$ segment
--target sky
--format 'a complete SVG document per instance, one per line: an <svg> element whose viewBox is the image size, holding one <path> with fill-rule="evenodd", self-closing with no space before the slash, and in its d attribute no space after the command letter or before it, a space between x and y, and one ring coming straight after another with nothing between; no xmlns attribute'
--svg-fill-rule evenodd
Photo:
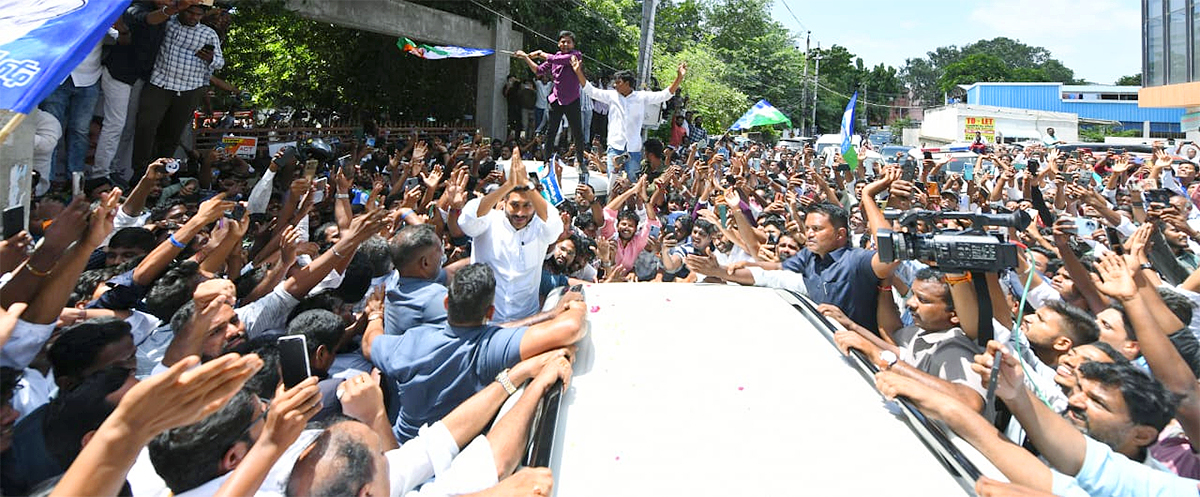
<svg viewBox="0 0 1200 497"><path fill-rule="evenodd" d="M936 0L844 0L835 4L814 0L775 0L771 16L795 34L803 45L805 31L811 31L812 47L839 44L860 57L868 67L881 63L901 68L907 58L924 57L926 53L942 46L955 45L961 47L979 40L1003 36L1048 49L1052 56L1074 71L1076 78L1099 84L1112 84L1118 77L1141 73L1141 2L1125 0L978 0L971 2Z"/></svg>

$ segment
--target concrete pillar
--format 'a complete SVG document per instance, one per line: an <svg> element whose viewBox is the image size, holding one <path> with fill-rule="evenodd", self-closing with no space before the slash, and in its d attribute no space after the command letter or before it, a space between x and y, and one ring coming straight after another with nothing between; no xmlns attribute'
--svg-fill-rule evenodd
<svg viewBox="0 0 1200 497"><path fill-rule="evenodd" d="M1147 138L1147 139L1151 137L1151 125L1150 121L1143 121L1143 138Z"/></svg>
<svg viewBox="0 0 1200 497"><path fill-rule="evenodd" d="M492 55L480 58L477 65L477 75L475 117L477 125L489 137L502 137L506 136L507 104L502 92L510 67L510 55L501 51L513 51L520 48L521 34L513 32L511 19L499 18L492 25L490 47L497 52ZM513 44L514 34L516 38L515 49Z"/></svg>
<svg viewBox="0 0 1200 497"><path fill-rule="evenodd" d="M32 173L32 162L34 147L35 124L29 119L25 119L0 144L0 210L6 209L12 206L20 204L25 206L26 218L28 220ZM5 124L14 117L9 110L0 111L0 125ZM18 181L17 187L13 188L12 180ZM14 169L20 172L16 175L13 174ZM12 194L17 191L17 195Z"/></svg>

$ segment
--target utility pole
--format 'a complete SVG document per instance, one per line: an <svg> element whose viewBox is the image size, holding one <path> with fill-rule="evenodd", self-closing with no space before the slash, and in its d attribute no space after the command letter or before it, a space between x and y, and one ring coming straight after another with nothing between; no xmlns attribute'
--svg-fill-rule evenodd
<svg viewBox="0 0 1200 497"><path fill-rule="evenodd" d="M817 93L817 83L819 79L819 68L822 57L819 52L820 48L820 43L818 42L817 47L818 53L815 58L816 59L813 83L812 108L811 111L811 132L810 136L816 138L817 126L816 120L817 102L818 98Z"/></svg>
<svg viewBox="0 0 1200 497"><path fill-rule="evenodd" d="M806 122L804 104L808 101L807 96L807 85L802 83L801 88L801 132L806 136L811 136L808 126ZM811 31L807 31L804 56L804 64L802 82L807 81L811 36Z"/></svg>
<svg viewBox="0 0 1200 497"><path fill-rule="evenodd" d="M652 57L652 47L654 35L654 23L656 8L658 0L644 0L642 12L641 35L639 46L637 69L637 77L639 82L643 89L649 88L649 82L651 77Z"/></svg>

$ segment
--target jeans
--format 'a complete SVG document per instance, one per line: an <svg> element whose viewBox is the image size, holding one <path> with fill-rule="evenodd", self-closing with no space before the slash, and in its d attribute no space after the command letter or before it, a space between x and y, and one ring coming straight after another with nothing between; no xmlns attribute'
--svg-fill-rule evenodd
<svg viewBox="0 0 1200 497"><path fill-rule="evenodd" d="M543 108L534 108L534 115L535 119L534 124L534 132L527 135L528 136L532 136L533 134L545 132L543 128L546 122L547 113L547 109Z"/></svg>
<svg viewBox="0 0 1200 497"><path fill-rule="evenodd" d="M554 102L550 103L549 124L547 132L548 138L546 142L549 146L543 153L543 160L547 160L554 150L558 149L558 139L560 128L560 124L564 116L566 117L570 134L576 145L575 150L576 164L580 169L580 176L587 176L586 160L583 154L587 144L584 140L580 121L581 117L580 102L577 98L575 101L564 105Z"/></svg>
<svg viewBox="0 0 1200 497"><path fill-rule="evenodd" d="M628 152L630 158L625 162L624 169L630 182L636 182L640 174L642 153L640 150L635 152ZM611 148L607 148L608 178L611 183L615 178L618 172L614 170L613 165L615 157L625 153L625 150Z"/></svg>
<svg viewBox="0 0 1200 497"><path fill-rule="evenodd" d="M140 80L131 85L118 80L110 76L108 69L104 68L101 80L103 92L104 121L97 143L93 168L90 177L101 177L115 174L126 181L132 176L132 169L129 163L129 152L132 145L138 98L142 84Z"/></svg>
<svg viewBox="0 0 1200 497"><path fill-rule="evenodd" d="M185 126L190 126L203 88L179 92L164 89L152 84L146 84L142 91L135 126L135 135L133 161L134 176L129 181L134 184L139 180L149 164L157 158L173 156L179 143L181 134Z"/></svg>
<svg viewBox="0 0 1200 497"><path fill-rule="evenodd" d="M581 113L581 117L582 135L584 140L590 148L591 142L591 125L593 114L593 112L589 110Z"/></svg>
<svg viewBox="0 0 1200 497"><path fill-rule="evenodd" d="M57 89L41 102L39 107L58 119L63 129L63 138L66 144L68 172L82 172L86 170L85 160L89 147L89 137L90 125L100 90L99 84L83 87L74 86L73 78L69 77ZM68 180L69 174L61 170L57 160L57 148L52 155L51 163L52 179L63 181Z"/></svg>

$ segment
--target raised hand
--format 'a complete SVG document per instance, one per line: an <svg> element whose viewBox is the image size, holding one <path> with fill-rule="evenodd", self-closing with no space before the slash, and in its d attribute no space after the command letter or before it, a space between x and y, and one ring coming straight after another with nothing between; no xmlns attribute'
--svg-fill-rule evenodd
<svg viewBox="0 0 1200 497"><path fill-rule="evenodd" d="M518 146L514 146L510 163L510 173L508 177L508 182L511 187L516 187L525 186L529 179L527 171L520 157L520 150Z"/></svg>
<svg viewBox="0 0 1200 497"><path fill-rule="evenodd" d="M421 175L422 182L430 189L436 189L442 179L443 173L443 167L439 164L432 169L428 174Z"/></svg>
<svg viewBox="0 0 1200 497"><path fill-rule="evenodd" d="M224 405L262 365L262 360L256 355L239 356L235 354L228 354L202 364L196 356L186 357L170 367L166 372L152 376L140 382L129 390L121 400L116 409L103 424L101 429L121 429L126 433L136 434L145 441L168 429L193 424L214 413Z"/></svg>
<svg viewBox="0 0 1200 497"><path fill-rule="evenodd" d="M310 376L300 383L289 389L285 389L281 383L278 387L267 415L263 431L259 439L279 448L286 448L293 444L304 430L308 421L319 412L322 406L320 390L316 376Z"/></svg>
<svg viewBox="0 0 1200 497"><path fill-rule="evenodd" d="M204 225L210 224L222 216L227 211L234 207L235 202L225 200L225 192L221 192L200 204L197 213L192 219L197 221ZM305 182L305 189L307 192L307 180L300 179Z"/></svg>
<svg viewBox="0 0 1200 497"><path fill-rule="evenodd" d="M971 370L980 375L984 383L984 387L988 387L992 368L995 357L998 353L1001 361L995 390L997 397L1007 402L1014 400L1025 392L1024 375L1018 360L1004 345L992 339L987 346L987 353L976 355Z"/></svg>
<svg viewBox="0 0 1200 497"><path fill-rule="evenodd" d="M383 395L378 378L368 373L364 373L346 380L338 388L337 395L343 409L343 413L368 425L372 425L378 421L381 416L386 421L386 412L384 406Z"/></svg>
<svg viewBox="0 0 1200 497"><path fill-rule="evenodd" d="M93 210L89 220L89 224L85 240L93 247L101 246L114 229L114 222L122 191L118 188L114 188L109 192L101 196L100 200Z"/></svg>
<svg viewBox="0 0 1200 497"><path fill-rule="evenodd" d="M49 248L53 248L59 251L64 250L83 235L88 225L88 218L90 211L90 205L83 196L76 196L64 210L54 217L53 221L46 229L43 244Z"/></svg>
<svg viewBox="0 0 1200 497"><path fill-rule="evenodd" d="M1096 262L1095 267L1099 275L1092 274L1091 277L1096 287L1100 292L1122 301L1131 299L1137 295L1138 289L1134 278L1136 269L1129 267L1123 257L1112 252L1108 252Z"/></svg>

